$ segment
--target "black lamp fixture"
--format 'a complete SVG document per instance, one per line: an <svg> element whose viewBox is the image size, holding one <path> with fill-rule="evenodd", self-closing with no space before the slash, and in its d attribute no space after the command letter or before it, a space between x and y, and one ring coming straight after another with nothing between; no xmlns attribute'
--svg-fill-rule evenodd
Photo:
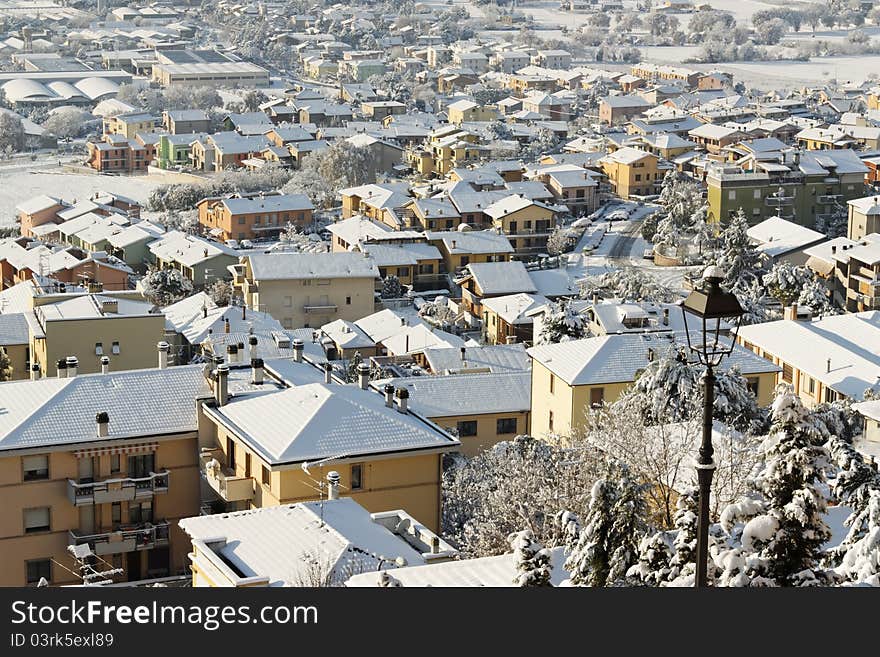
<svg viewBox="0 0 880 657"><path fill-rule="evenodd" d="M715 377L714 370L733 350L744 311L735 295L720 288L725 273L717 266L710 266L704 271L702 288L693 290L682 305L682 310L689 351L696 354L699 360L706 368L703 380L704 396L702 440L696 467L699 487L699 511L695 586L701 588L709 586L707 577L709 510L711 484L715 468L712 440ZM700 331L700 340L691 338L691 329ZM688 326L689 314L692 326ZM723 337L722 332L731 334ZM699 326L693 326L695 319Z"/></svg>

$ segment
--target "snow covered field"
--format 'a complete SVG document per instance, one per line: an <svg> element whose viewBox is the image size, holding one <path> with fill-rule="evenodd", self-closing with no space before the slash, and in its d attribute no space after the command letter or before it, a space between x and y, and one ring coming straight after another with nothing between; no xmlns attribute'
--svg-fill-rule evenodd
<svg viewBox="0 0 880 657"><path fill-rule="evenodd" d="M82 200L97 191L106 191L124 195L144 203L150 192L155 188L171 181L152 176L131 177L78 174L53 173L38 171L31 173L23 170L7 171L0 169L0 226L14 225L16 205L37 195L44 194L60 197L67 201Z"/></svg>

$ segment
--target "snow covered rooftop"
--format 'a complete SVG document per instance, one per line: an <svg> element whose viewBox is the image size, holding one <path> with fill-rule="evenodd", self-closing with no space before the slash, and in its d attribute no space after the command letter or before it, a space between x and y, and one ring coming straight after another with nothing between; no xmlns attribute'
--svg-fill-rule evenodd
<svg viewBox="0 0 880 657"><path fill-rule="evenodd" d="M740 327L740 338L779 358L830 388L856 401L862 400L864 391L869 388L880 389L880 310L830 316L811 321L782 320Z"/></svg>
<svg viewBox="0 0 880 657"><path fill-rule="evenodd" d="M376 343L381 343L393 336L405 331L407 327L425 324L414 309L409 308L405 309L384 309L353 322L361 329Z"/></svg>
<svg viewBox="0 0 880 657"><path fill-rule="evenodd" d="M525 313L550 302L545 296L522 293L483 299L483 307L497 313L507 324L533 324L533 319Z"/></svg>
<svg viewBox="0 0 880 657"><path fill-rule="evenodd" d="M312 383L265 395L234 398L224 406L204 409L207 415L230 430L268 463L277 465L415 451L449 451L458 447L459 441L415 416L385 407L383 396L348 385Z"/></svg>
<svg viewBox="0 0 880 657"><path fill-rule="evenodd" d="M529 293L534 293L538 291L536 286L522 262L517 261L501 262L475 263L467 265L467 270L484 296L497 296L522 292Z"/></svg>
<svg viewBox="0 0 880 657"><path fill-rule="evenodd" d="M215 337L226 332L226 320L228 320L230 332L243 333L253 332L267 334L273 331L283 331L283 325L267 313L246 309L239 306L218 306L206 292L200 292L168 306L163 309L166 320L166 328L183 335L191 345L199 345L212 333Z"/></svg>
<svg viewBox="0 0 880 657"><path fill-rule="evenodd" d="M747 231L748 236L758 244L758 250L763 252L772 258L777 258L794 251L799 251L827 240L827 235L776 216L767 219L751 227Z"/></svg>
<svg viewBox="0 0 880 657"><path fill-rule="evenodd" d="M530 369L530 360L522 343L508 345L466 346L463 360L460 348L442 347L429 348L423 352L431 371L438 375L466 373L470 370L481 370L495 373L499 372L522 371Z"/></svg>
<svg viewBox="0 0 880 657"><path fill-rule="evenodd" d="M422 352L427 348L442 347L459 347L464 346L465 342L462 338L453 334L431 327L423 323L417 325L404 327L392 336L388 337L381 341L389 355L397 356Z"/></svg>
<svg viewBox="0 0 880 657"><path fill-rule="evenodd" d="M531 373L527 371L494 373L407 377L373 382L373 387L381 391L385 383L391 383L395 388L404 387L410 391L409 407L418 414L429 419L467 415L530 411Z"/></svg>
<svg viewBox="0 0 880 657"><path fill-rule="evenodd" d="M375 343L364 330L355 324L345 320L339 319L322 326L321 331L335 343L339 347L343 349L362 348L370 348L375 347Z"/></svg>
<svg viewBox="0 0 880 657"><path fill-rule="evenodd" d="M687 344L683 333L664 333L660 334L614 334L534 347L527 350L530 356L568 384L574 386L631 382L635 380L638 371L643 370L649 363L649 348L659 359L668 349ZM779 367L738 345L731 355L722 362L721 368L725 370L736 364L744 375L779 371Z"/></svg>
<svg viewBox="0 0 880 657"><path fill-rule="evenodd" d="M376 278L379 274L375 262L361 253L290 253L256 254L248 256L254 281L324 278Z"/></svg>
<svg viewBox="0 0 880 657"><path fill-rule="evenodd" d="M159 369L135 370L76 376L72 378L46 378L35 381L14 381L0 384L0 451L68 445L126 438L147 437L198 430L196 399L210 396L200 364ZM97 438L95 418L97 412L107 412L110 419L108 438Z"/></svg>

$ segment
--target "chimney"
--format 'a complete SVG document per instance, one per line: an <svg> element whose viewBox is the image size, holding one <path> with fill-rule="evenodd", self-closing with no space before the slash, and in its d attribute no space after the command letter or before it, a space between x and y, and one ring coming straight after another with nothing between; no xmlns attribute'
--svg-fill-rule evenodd
<svg viewBox="0 0 880 657"><path fill-rule="evenodd" d="M597 292L592 293L592 303L595 305L599 303L599 296Z"/></svg>
<svg viewBox="0 0 880 657"><path fill-rule="evenodd" d="M293 350L293 356L294 362L301 363L303 359L304 343L302 339L297 338L293 340L292 344Z"/></svg>
<svg viewBox="0 0 880 657"><path fill-rule="evenodd" d="M397 408L398 412L403 413L407 413L408 407L408 403L409 393L407 389L398 387L395 394L397 398Z"/></svg>
<svg viewBox="0 0 880 657"><path fill-rule="evenodd" d="M57 375L59 379L67 378L67 364L65 359L59 359L56 364L57 368Z"/></svg>
<svg viewBox="0 0 880 657"><path fill-rule="evenodd" d="M328 500L335 500L339 499L339 490L340 476L337 471L331 471L327 473L328 491Z"/></svg>
<svg viewBox="0 0 880 657"><path fill-rule="evenodd" d="M203 318L207 318L208 313L208 309L206 305L204 305L203 304L202 309Z"/></svg>
<svg viewBox="0 0 880 657"><path fill-rule="evenodd" d="M231 329L230 328L230 323L228 318L224 318L224 333L229 334Z"/></svg>
<svg viewBox="0 0 880 657"><path fill-rule="evenodd" d="M252 383L256 385L262 385L264 378L264 361L260 358L251 358L252 376Z"/></svg>
<svg viewBox="0 0 880 657"><path fill-rule="evenodd" d="M258 349L257 351L258 339L256 336L252 335L248 338L249 348L249 357L252 362L257 357Z"/></svg>
<svg viewBox="0 0 880 657"><path fill-rule="evenodd" d="M826 373L830 373L831 371L831 358L828 358L826 362Z"/></svg>
<svg viewBox="0 0 880 657"><path fill-rule="evenodd" d="M836 245L832 245L831 248L831 253L834 254L835 254L837 249Z"/></svg>
<svg viewBox="0 0 880 657"><path fill-rule="evenodd" d="M78 360L76 356L69 356L66 358L67 370L67 378L74 378L77 374L78 364Z"/></svg>
<svg viewBox="0 0 880 657"><path fill-rule="evenodd" d="M440 551L440 539L437 535L432 535L430 541L430 548L432 554L438 554Z"/></svg>
<svg viewBox="0 0 880 657"><path fill-rule="evenodd" d="M798 321L798 308L797 303L793 303L789 306L784 308L784 320Z"/></svg>
<svg viewBox="0 0 880 657"><path fill-rule="evenodd" d="M655 354L654 353L654 349L650 347L647 350L647 358L648 362L653 362Z"/></svg>
<svg viewBox="0 0 880 657"><path fill-rule="evenodd" d="M457 241L456 240L452 240L451 245L452 245L452 249L455 250L456 248Z"/></svg>
<svg viewBox="0 0 880 657"><path fill-rule="evenodd" d="M370 367L367 363L362 363L358 365L357 371L359 387L363 390L367 390L369 387L370 371Z"/></svg>
<svg viewBox="0 0 880 657"><path fill-rule="evenodd" d="M221 363L217 365L216 371L217 379L215 391L215 400L219 406L223 406L228 403L228 387L229 365L225 363Z"/></svg>
<svg viewBox="0 0 880 657"><path fill-rule="evenodd" d="M330 362L325 362L323 366L324 368L324 380L325 384L330 384L332 381L332 366Z"/></svg>
<svg viewBox="0 0 880 657"><path fill-rule="evenodd" d="M108 413L103 411L96 414L96 437L107 437L109 433L109 417Z"/></svg>
<svg viewBox="0 0 880 657"><path fill-rule="evenodd" d="M668 308L664 308L663 313L663 318L662 322L664 326L668 326L669 324L669 310Z"/></svg>
<svg viewBox="0 0 880 657"><path fill-rule="evenodd" d="M107 356L102 356L100 361L101 365L101 374L108 374L110 370L110 358Z"/></svg>
<svg viewBox="0 0 880 657"><path fill-rule="evenodd" d="M246 312L246 305L242 304L242 320L246 320L247 319Z"/></svg>
<svg viewBox="0 0 880 657"><path fill-rule="evenodd" d="M393 401L394 393L394 386L390 384L386 384L383 389L384 394L385 398L385 404L387 408L393 408L394 404L394 399Z"/></svg>
<svg viewBox="0 0 880 657"><path fill-rule="evenodd" d="M157 343L158 355L158 365L159 369L166 369L168 365L168 357L170 349L169 343L165 341L161 341Z"/></svg>
<svg viewBox="0 0 880 657"><path fill-rule="evenodd" d="M466 347L461 345L460 350L460 355L461 361L463 364L466 360Z"/></svg>
<svg viewBox="0 0 880 657"><path fill-rule="evenodd" d="M237 364L239 359L238 356L238 347L234 344L229 344L226 349L227 355L227 360L229 364Z"/></svg>
<svg viewBox="0 0 880 657"><path fill-rule="evenodd" d="M40 380L40 365L37 363L32 363L30 370L30 380Z"/></svg>

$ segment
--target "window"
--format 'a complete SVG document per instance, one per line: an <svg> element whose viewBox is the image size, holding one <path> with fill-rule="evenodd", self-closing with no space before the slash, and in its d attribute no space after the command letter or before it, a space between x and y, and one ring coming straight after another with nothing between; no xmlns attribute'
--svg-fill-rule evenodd
<svg viewBox="0 0 880 657"><path fill-rule="evenodd" d="M153 521L152 502L147 501L139 504L129 504L129 522L133 524L139 524Z"/></svg>
<svg viewBox="0 0 880 657"><path fill-rule="evenodd" d="M111 473L116 473L120 472L120 454L112 454L110 458Z"/></svg>
<svg viewBox="0 0 880 657"><path fill-rule="evenodd" d="M782 380L788 383L792 383L793 379L793 373L792 366L788 364L783 362L781 363L782 367Z"/></svg>
<svg viewBox="0 0 880 657"><path fill-rule="evenodd" d="M761 190L759 189L754 189L753 192L753 198L756 199L760 199L761 197Z"/></svg>
<svg viewBox="0 0 880 657"><path fill-rule="evenodd" d="M39 559L35 560L26 561L26 581L27 585L37 585L43 577L49 582L52 581L51 559Z"/></svg>
<svg viewBox="0 0 880 657"><path fill-rule="evenodd" d="M128 457L128 463L129 477L134 478L143 478L149 476L150 473L155 471L155 453L146 454Z"/></svg>
<svg viewBox="0 0 880 657"><path fill-rule="evenodd" d="M398 277L405 277L409 276L410 270L409 272L409 267L398 267L397 271Z"/></svg>
<svg viewBox="0 0 880 657"><path fill-rule="evenodd" d="M302 280L302 285L305 286L311 286L312 282L312 280L310 279L306 279Z"/></svg>
<svg viewBox="0 0 880 657"><path fill-rule="evenodd" d="M517 430L517 418L501 418L496 421L496 434L515 434Z"/></svg>
<svg viewBox="0 0 880 657"><path fill-rule="evenodd" d="M329 285L331 284L331 280L329 279L317 279L316 281L317 285Z"/></svg>
<svg viewBox="0 0 880 657"><path fill-rule="evenodd" d="M50 530L50 507L39 507L41 508L26 509L23 511L24 525L24 530L26 534L48 531Z"/></svg>
<svg viewBox="0 0 880 657"><path fill-rule="evenodd" d="M117 502L111 504L111 520L114 527L118 526L121 522L121 503Z"/></svg>
<svg viewBox="0 0 880 657"><path fill-rule="evenodd" d="M97 342L96 344L95 342L95 353L97 356L101 356L104 354L103 349L103 345L101 342Z"/></svg>
<svg viewBox="0 0 880 657"><path fill-rule="evenodd" d="M469 437L477 435L477 421L474 420L470 421L461 421L457 422L457 430L459 437Z"/></svg>
<svg viewBox="0 0 880 657"><path fill-rule="evenodd" d="M733 201L736 200L736 191L731 189L728 193L728 199Z"/></svg>
<svg viewBox="0 0 880 657"><path fill-rule="evenodd" d="M759 390L759 377L747 377L747 387L749 391L753 396L757 397Z"/></svg>
<svg viewBox="0 0 880 657"><path fill-rule="evenodd" d="M347 296L345 301L346 305L351 305L351 297L349 296Z"/></svg>
<svg viewBox="0 0 880 657"><path fill-rule="evenodd" d="M815 393L815 380L811 377L807 377L807 380L806 385L808 393L813 394Z"/></svg>
<svg viewBox="0 0 880 657"><path fill-rule="evenodd" d="M261 481L264 486L269 487L271 484L271 474L270 470L266 466L262 466L261 473Z"/></svg>
<svg viewBox="0 0 880 657"><path fill-rule="evenodd" d="M230 469L234 472L236 465L236 456L235 452L236 446L234 440L231 438L227 437L226 442L226 448L227 464Z"/></svg>
<svg viewBox="0 0 880 657"><path fill-rule="evenodd" d="M635 174L634 178L636 182L640 182L641 180L641 174Z"/></svg>
<svg viewBox="0 0 880 657"><path fill-rule="evenodd" d="M554 432L554 415L552 409L548 414L548 431L552 432L553 430Z"/></svg>
<svg viewBox="0 0 880 657"><path fill-rule="evenodd" d="M350 486L351 490L363 490L363 464L354 464L351 466L350 479Z"/></svg>
<svg viewBox="0 0 880 657"><path fill-rule="evenodd" d="M604 400L604 387L598 387L596 388L591 388L590 393L590 404L594 407L601 406Z"/></svg>
<svg viewBox="0 0 880 657"><path fill-rule="evenodd" d="M551 394L555 394L555 375L551 373L550 375L549 384L549 389Z"/></svg>
<svg viewBox="0 0 880 657"><path fill-rule="evenodd" d="M37 455L35 456L27 456L22 458L23 481L29 481L40 480L49 478L49 472L48 455Z"/></svg>
<svg viewBox="0 0 880 657"><path fill-rule="evenodd" d="M238 220L238 224L240 225L244 225L245 223L245 217L239 217Z"/></svg>
<svg viewBox="0 0 880 657"><path fill-rule="evenodd" d="M113 341L112 344L111 350L112 354L117 355L120 353L120 345L119 341Z"/></svg>
<svg viewBox="0 0 880 657"><path fill-rule="evenodd" d="M292 297L290 296L285 296L284 299L284 306L287 307L291 307L292 305Z"/></svg>

